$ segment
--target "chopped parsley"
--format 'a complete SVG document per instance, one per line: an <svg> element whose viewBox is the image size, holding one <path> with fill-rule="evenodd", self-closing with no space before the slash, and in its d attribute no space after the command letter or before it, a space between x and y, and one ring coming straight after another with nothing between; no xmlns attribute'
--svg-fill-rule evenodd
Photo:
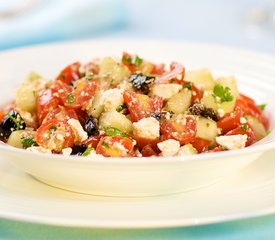
<svg viewBox="0 0 275 240"><path fill-rule="evenodd" d="M74 99L73 93L72 95L71 93L67 95L67 101L69 104L73 104L75 101L75 97Z"/></svg>
<svg viewBox="0 0 275 240"><path fill-rule="evenodd" d="M233 100L233 96L231 92L231 89L229 87L225 87L219 84L216 84L214 87L213 94L214 92L213 97L217 97L219 98L221 103L225 102L229 102Z"/></svg>
<svg viewBox="0 0 275 240"><path fill-rule="evenodd" d="M22 144L24 149L28 148L32 146L36 145L36 143L33 138L26 138L22 140L21 139L21 144Z"/></svg>
<svg viewBox="0 0 275 240"><path fill-rule="evenodd" d="M188 90L192 90L192 83L190 82L186 82L188 83L183 84L183 88L187 88Z"/></svg>
<svg viewBox="0 0 275 240"><path fill-rule="evenodd" d="M250 130L249 129L249 128L248 124L245 124L241 125L241 128L246 131Z"/></svg>
<svg viewBox="0 0 275 240"><path fill-rule="evenodd" d="M258 107L262 110L264 110L265 109L267 104L259 104Z"/></svg>
<svg viewBox="0 0 275 240"><path fill-rule="evenodd" d="M15 125L15 130L25 129L24 128L26 127L25 124L24 120L21 117L18 113L11 111L11 112L7 114L7 116Z"/></svg>
<svg viewBox="0 0 275 240"><path fill-rule="evenodd" d="M128 63L128 64L137 66L137 67L141 65L143 61L144 60L137 55L135 55L130 57L126 56L123 56L122 61L123 62Z"/></svg>
<svg viewBox="0 0 275 240"><path fill-rule="evenodd" d="M88 146L84 152L83 151L82 156L88 156L93 149L91 146Z"/></svg>
<svg viewBox="0 0 275 240"><path fill-rule="evenodd" d="M50 130L53 131L54 131L58 128L56 126L52 125L51 127L50 125Z"/></svg>
<svg viewBox="0 0 275 240"><path fill-rule="evenodd" d="M105 130L106 135L109 136L115 136L128 137L127 134L126 134L120 130L116 128L112 127L107 127Z"/></svg>
<svg viewBox="0 0 275 240"><path fill-rule="evenodd" d="M120 112L124 110L125 108L126 110L126 105L124 104L121 105L116 108L117 113L118 112Z"/></svg>

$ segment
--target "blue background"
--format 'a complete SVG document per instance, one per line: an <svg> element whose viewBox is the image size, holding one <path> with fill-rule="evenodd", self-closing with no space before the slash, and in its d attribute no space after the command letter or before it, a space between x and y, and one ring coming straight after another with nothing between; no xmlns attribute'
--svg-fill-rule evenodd
<svg viewBox="0 0 275 240"><path fill-rule="evenodd" d="M216 43L266 52L275 55L275 1L269 0L231 0L171 0L167 1L153 0L136 0L130 1L116 0L70 0L66 1L38 0L18 14L14 14L14 10L23 2L19 0L12 0L0 2L0 51L28 45L77 39L107 37L151 39L184 40L190 41ZM106 230L98 229L82 229L40 225L0 219L0 239L67 239L194 239L275 239L275 215L223 223L192 227L160 229L121 230L111 229Z"/></svg>

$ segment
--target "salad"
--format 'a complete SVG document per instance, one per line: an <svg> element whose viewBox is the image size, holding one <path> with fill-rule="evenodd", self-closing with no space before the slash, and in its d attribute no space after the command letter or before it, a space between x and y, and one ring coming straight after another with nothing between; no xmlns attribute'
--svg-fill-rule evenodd
<svg viewBox="0 0 275 240"><path fill-rule="evenodd" d="M179 62L172 62L169 67L164 64L155 64L136 55L123 52L120 60L109 57L94 60L85 64L78 62L73 63L64 68L52 81L46 79L35 73L31 73L16 91L15 100L3 105L0 111L0 140L14 147L26 149L27 151L67 155L117 157L178 156L211 152L217 152L244 148L265 137L268 132L269 122L264 113L265 104L257 105L253 99L239 92L236 80L233 76L214 78L210 71L206 69L187 71Z"/></svg>

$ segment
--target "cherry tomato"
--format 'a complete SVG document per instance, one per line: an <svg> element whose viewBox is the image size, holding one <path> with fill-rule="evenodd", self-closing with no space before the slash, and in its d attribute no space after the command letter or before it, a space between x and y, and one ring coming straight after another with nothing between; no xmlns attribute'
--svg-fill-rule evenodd
<svg viewBox="0 0 275 240"><path fill-rule="evenodd" d="M182 116L176 119L171 119L162 121L160 124L160 131L163 136L163 139L174 139L178 141L182 144L190 143L195 141L196 139L196 121L194 117L192 116L183 116L182 114Z"/></svg>
<svg viewBox="0 0 275 240"><path fill-rule="evenodd" d="M75 62L75 63L69 65L63 69L57 77L56 80L59 80L67 84L70 84L72 81L77 80L80 78L79 70L80 66L80 64L79 62Z"/></svg>
<svg viewBox="0 0 275 240"><path fill-rule="evenodd" d="M50 88L51 88L55 96L60 99L60 102L63 106L66 103L68 94L70 94L72 91L73 90L72 87L63 82L59 80L57 80L53 82Z"/></svg>
<svg viewBox="0 0 275 240"><path fill-rule="evenodd" d="M39 125L40 125L47 114L56 108L57 108L60 103L59 98L53 95L53 90L49 88L41 92L41 93L37 98L37 104L36 102L37 110L37 116Z"/></svg>
<svg viewBox="0 0 275 240"><path fill-rule="evenodd" d="M72 118L78 120L78 117L74 109L71 109L61 106L58 107L49 112L43 120L43 123L48 121L49 120L53 119L64 120L68 120Z"/></svg>
<svg viewBox="0 0 275 240"><path fill-rule="evenodd" d="M35 139L38 145L56 152L61 152L63 148L72 147L74 144L74 133L71 127L66 121L62 121L57 119L53 119L44 123L37 129L37 133Z"/></svg>
<svg viewBox="0 0 275 240"><path fill-rule="evenodd" d="M149 116L154 113L161 112L163 101L161 97L155 96L151 97L151 98L146 95L136 93L132 91L125 91L123 95L124 100L127 107L130 113L130 115L133 121L138 121Z"/></svg>
<svg viewBox="0 0 275 240"><path fill-rule="evenodd" d="M98 87L97 83L94 81L83 80L79 80L76 82L76 86L75 88L72 92L67 95L67 100L66 98L65 106L72 108L74 108L79 109L84 107L85 109L85 106L95 93Z"/></svg>
<svg viewBox="0 0 275 240"><path fill-rule="evenodd" d="M194 141L191 143L194 148L198 151L198 153L204 152L208 149L207 148L211 143L211 141L204 139L200 138L196 138L195 141Z"/></svg>
<svg viewBox="0 0 275 240"><path fill-rule="evenodd" d="M224 134L233 129L238 127L240 124L240 119L243 115L243 112L239 106L238 106L234 109L236 110L232 113L229 113L227 114L223 117L217 122L217 127L221 129L222 130L222 134Z"/></svg>
<svg viewBox="0 0 275 240"><path fill-rule="evenodd" d="M269 126L269 122L267 117L265 116L263 112L257 105L254 101L254 100L242 94L240 94L236 101L236 106L238 106L243 110L244 114L250 115L254 117L260 121L264 126L266 129L267 130Z"/></svg>
<svg viewBox="0 0 275 240"><path fill-rule="evenodd" d="M132 156L134 155L133 150L134 146L132 140L126 137L116 136L106 136L101 138L96 148L96 153L102 155L106 157L119 157Z"/></svg>
<svg viewBox="0 0 275 240"><path fill-rule="evenodd" d="M239 135L237 134L245 135L246 133L247 137L246 147L252 144L256 141L256 138L254 132L251 127L247 124L247 126L249 126L247 130L244 129L240 127L238 127L226 133L225 136L234 135Z"/></svg>

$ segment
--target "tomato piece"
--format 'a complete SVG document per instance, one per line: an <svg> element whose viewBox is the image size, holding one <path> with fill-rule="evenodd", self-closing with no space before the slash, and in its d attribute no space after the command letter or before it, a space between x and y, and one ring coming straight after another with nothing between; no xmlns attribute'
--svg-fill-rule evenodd
<svg viewBox="0 0 275 240"><path fill-rule="evenodd" d="M65 106L72 108L77 108L79 109L84 107L93 96L95 93L98 87L98 84L94 81L82 80L80 80L76 82L76 86L74 90L70 93L67 95L67 100L66 98Z"/></svg>
<svg viewBox="0 0 275 240"><path fill-rule="evenodd" d="M85 146L90 146L94 148L95 149L96 149L98 144L100 140L103 136L101 135L95 135L97 136L92 136L88 138L88 139L83 142L83 144L87 145Z"/></svg>
<svg viewBox="0 0 275 240"><path fill-rule="evenodd" d="M223 117L217 122L217 127L221 129L223 134L227 133L227 132L236 128L240 125L240 119L243 115L243 113L242 109L238 106L234 109L236 110L232 113L229 113L227 114Z"/></svg>
<svg viewBox="0 0 275 240"><path fill-rule="evenodd" d="M61 102L63 106L67 100L67 96L72 92L72 87L59 80L57 80L53 82L50 88L52 89L55 96L60 99L60 103Z"/></svg>
<svg viewBox="0 0 275 240"><path fill-rule="evenodd" d="M238 106L243 110L244 114L250 115L254 117L260 121L264 126L267 131L269 126L269 121L267 117L265 116L263 112L257 105L254 100L242 94L240 94L236 101L236 106Z"/></svg>
<svg viewBox="0 0 275 240"><path fill-rule="evenodd" d="M53 119L64 120L68 120L72 118L78 120L78 117L74 109L67 108L62 106L60 106L56 108L49 112L43 120L43 123L48 121L49 120Z"/></svg>
<svg viewBox="0 0 275 240"><path fill-rule="evenodd" d="M154 67L151 73L151 74L158 75L162 75L165 71L165 64L154 64Z"/></svg>
<svg viewBox="0 0 275 240"><path fill-rule="evenodd" d="M133 150L134 146L132 140L126 137L116 136L106 136L101 138L96 148L96 153L102 155L106 157L119 157L132 156L134 155Z"/></svg>
<svg viewBox="0 0 275 240"><path fill-rule="evenodd" d="M185 144L193 142L196 140L196 121L194 117L192 116L187 116L179 115L178 118L174 119L165 120L160 123L160 131L163 136L163 139L174 139L178 141L182 144Z"/></svg>
<svg viewBox="0 0 275 240"><path fill-rule="evenodd" d="M150 145L156 152L158 148L157 147L157 143L161 142L159 138L152 139L138 136L132 135L131 137L136 141L136 145L141 149L145 147L146 145Z"/></svg>
<svg viewBox="0 0 275 240"><path fill-rule="evenodd" d="M142 148L141 153L143 157L157 156L157 154L155 150L153 149L151 145L146 145Z"/></svg>
<svg viewBox="0 0 275 240"><path fill-rule="evenodd" d="M211 141L204 139L200 138L196 138L195 141L194 141L190 144L199 152L197 153L205 152L211 143Z"/></svg>
<svg viewBox="0 0 275 240"><path fill-rule="evenodd" d="M151 98L146 95L142 94L139 94L132 91L125 91L123 95L124 100L127 107L129 111L131 117L133 121L138 121L144 118L148 117L152 114L157 112L161 112L163 101L161 97L155 96L151 97Z"/></svg>
<svg viewBox="0 0 275 240"><path fill-rule="evenodd" d="M56 119L52 119L44 123L37 129L37 133L35 139L36 143L44 148L52 150L56 152L61 152L63 148L72 147L74 144L74 134L73 130L69 124L65 121L63 121Z"/></svg>
<svg viewBox="0 0 275 240"><path fill-rule="evenodd" d="M2 121L5 115L4 111L0 110L0 121Z"/></svg>
<svg viewBox="0 0 275 240"><path fill-rule="evenodd" d="M224 151L224 148L223 150L221 146L218 146L208 151L209 152L220 152Z"/></svg>
<svg viewBox="0 0 275 240"><path fill-rule="evenodd" d="M81 77L80 76L79 70L80 66L81 66L79 62L75 62L75 63L69 65L62 70L57 77L56 80L59 80L67 84L70 84L72 81L77 80Z"/></svg>
<svg viewBox="0 0 275 240"><path fill-rule="evenodd" d="M199 101L201 100L203 96L203 92L197 88L196 88L193 84L191 88L192 92L192 102L194 103L195 101Z"/></svg>
<svg viewBox="0 0 275 240"><path fill-rule="evenodd" d="M53 90L49 88L41 92L41 93L37 98L37 104L36 102L37 110L37 116L39 125L40 125L47 114L53 110L58 107L59 103L60 103L59 98L53 95Z"/></svg>
<svg viewBox="0 0 275 240"><path fill-rule="evenodd" d="M244 135L246 134L248 138L247 137L246 147L252 144L256 141L256 138L254 132L251 127L247 124L248 128L247 130L244 129L240 127L238 127L226 133L225 136L233 135L237 135L239 134Z"/></svg>

